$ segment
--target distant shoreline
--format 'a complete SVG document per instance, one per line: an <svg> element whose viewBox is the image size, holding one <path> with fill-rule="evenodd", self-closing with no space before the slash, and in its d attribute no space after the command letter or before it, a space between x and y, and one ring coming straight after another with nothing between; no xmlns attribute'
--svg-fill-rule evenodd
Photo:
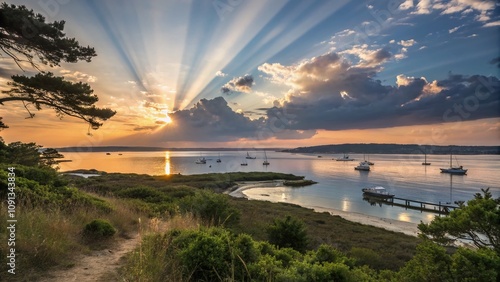
<svg viewBox="0 0 500 282"><path fill-rule="evenodd" d="M223 151L237 151L241 152L250 151L275 151L289 153L314 154L341 154L345 153L354 154L413 154L446 155L452 153L458 155L500 155L500 146L464 146L446 145L448 146L432 145L402 144L340 144L338 145L327 145L292 148L278 148L274 147L264 148L175 148L153 147L123 146L107 146L85 147L67 147L55 148L60 152L81 152L85 153L98 152L153 152L176 151L208 151L212 152Z"/></svg>

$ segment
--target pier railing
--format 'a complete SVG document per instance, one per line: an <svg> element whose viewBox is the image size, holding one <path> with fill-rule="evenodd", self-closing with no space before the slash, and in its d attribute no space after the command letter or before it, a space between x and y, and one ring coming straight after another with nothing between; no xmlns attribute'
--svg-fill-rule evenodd
<svg viewBox="0 0 500 282"><path fill-rule="evenodd" d="M435 203L428 202L410 199L395 197L390 198L386 199L379 199L367 196L363 196L365 200L372 204L387 204L387 205L403 207L406 209L418 210L422 212L431 212L445 215L454 210L458 208L458 206L443 202Z"/></svg>

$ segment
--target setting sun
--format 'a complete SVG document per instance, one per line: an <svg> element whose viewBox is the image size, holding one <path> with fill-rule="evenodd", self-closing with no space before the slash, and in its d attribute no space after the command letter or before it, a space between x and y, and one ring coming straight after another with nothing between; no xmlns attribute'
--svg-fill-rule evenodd
<svg viewBox="0 0 500 282"><path fill-rule="evenodd" d="M173 122L171 118L168 114L167 112L165 115L165 117L159 119L158 121L164 122L166 124L171 124Z"/></svg>

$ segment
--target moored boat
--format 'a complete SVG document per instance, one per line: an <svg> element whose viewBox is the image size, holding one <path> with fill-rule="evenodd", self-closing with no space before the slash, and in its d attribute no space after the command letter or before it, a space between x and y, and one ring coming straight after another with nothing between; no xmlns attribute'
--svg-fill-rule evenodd
<svg viewBox="0 0 500 282"><path fill-rule="evenodd" d="M360 161L359 165L354 168L355 170L366 171L370 171L370 167L369 162L365 161L361 162Z"/></svg>
<svg viewBox="0 0 500 282"><path fill-rule="evenodd" d="M194 162L197 164L206 164L206 159L203 157L201 158Z"/></svg>
<svg viewBox="0 0 500 282"><path fill-rule="evenodd" d="M448 168L440 168L441 172L443 173L447 173L459 175L464 175L466 174L468 170L463 168L463 166L453 167L452 164L452 154L450 154L450 167Z"/></svg>
<svg viewBox="0 0 500 282"><path fill-rule="evenodd" d="M363 188L362 191L365 195L376 197L384 199L386 199L392 198L396 195L388 193L384 187L379 186L375 186L373 187Z"/></svg>
<svg viewBox="0 0 500 282"><path fill-rule="evenodd" d="M335 161L354 161L355 159L350 158L348 154L344 154L343 157L335 159L337 160Z"/></svg>
<svg viewBox="0 0 500 282"><path fill-rule="evenodd" d="M247 151L247 154L246 159L256 159L256 157L251 157Z"/></svg>
<svg viewBox="0 0 500 282"><path fill-rule="evenodd" d="M265 156L265 161L264 159L263 165L265 165L266 166L270 164L267 159L267 155L265 150L264 152Z"/></svg>

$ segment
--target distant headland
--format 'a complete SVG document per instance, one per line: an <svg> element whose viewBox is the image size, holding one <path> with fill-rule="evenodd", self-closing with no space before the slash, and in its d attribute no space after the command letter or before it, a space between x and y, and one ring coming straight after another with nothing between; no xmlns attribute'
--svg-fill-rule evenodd
<svg viewBox="0 0 500 282"><path fill-rule="evenodd" d="M288 149L282 150L282 152L297 153L348 153L377 154L432 154L441 155L453 153L453 154L466 155L493 154L500 154L500 146L462 146L448 145L444 146L436 145L401 144L400 144L341 144L337 145L327 145L304 147L300 147L292 149Z"/></svg>

